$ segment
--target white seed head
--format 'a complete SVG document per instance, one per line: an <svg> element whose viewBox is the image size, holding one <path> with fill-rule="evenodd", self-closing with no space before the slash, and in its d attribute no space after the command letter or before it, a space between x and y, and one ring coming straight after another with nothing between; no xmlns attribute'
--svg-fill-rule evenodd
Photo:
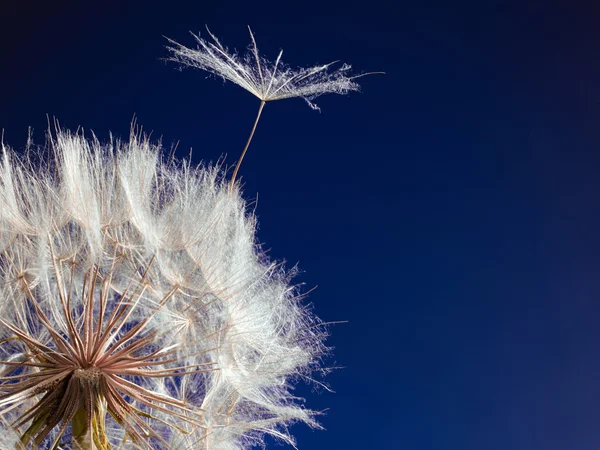
<svg viewBox="0 0 600 450"><path fill-rule="evenodd" d="M237 187L230 192L219 168L163 161L160 147L133 132L128 142L115 140L105 143L60 130L49 141L48 158L30 152L21 157L3 144L0 176L0 425L45 447L69 438L71 412L91 402L93 410L106 412L105 434L113 448L244 449L261 442L265 432L292 444L284 425L300 420L315 426L312 412L303 408L290 393L291 383L318 368L324 336L320 322L304 308L290 283L290 275L260 252L255 239L256 218L248 212ZM50 410L58 416L53 427L35 431L35 420ZM272 95L284 95L285 90L275 73L265 72ZM60 397L51 390L64 390L65 407L59 406Z"/></svg>

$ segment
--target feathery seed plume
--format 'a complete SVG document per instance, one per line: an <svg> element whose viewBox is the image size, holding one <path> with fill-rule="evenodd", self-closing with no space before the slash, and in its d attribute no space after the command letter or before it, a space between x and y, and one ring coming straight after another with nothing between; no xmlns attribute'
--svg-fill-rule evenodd
<svg viewBox="0 0 600 450"><path fill-rule="evenodd" d="M305 68L292 69L281 61L282 49L273 63L259 54L255 38L248 26L252 43L248 53L242 56L230 51L206 28L213 42L208 41L192 33L198 44L196 49L189 48L167 38L172 45L168 49L172 54L171 60L184 65L204 70L238 85L265 102L297 97L304 99L311 108L318 110L318 106L311 102L318 96L329 93L346 94L351 91L359 91L359 85L352 80L367 74L350 76L351 65L343 64L337 69L332 68L336 62Z"/></svg>

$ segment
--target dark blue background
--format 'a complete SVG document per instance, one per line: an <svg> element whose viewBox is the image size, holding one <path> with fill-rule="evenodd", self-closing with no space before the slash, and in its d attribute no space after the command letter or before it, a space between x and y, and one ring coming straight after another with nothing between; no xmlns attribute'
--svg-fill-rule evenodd
<svg viewBox="0 0 600 450"><path fill-rule="evenodd" d="M166 56L162 34L193 46L188 30L202 31L206 23L226 45L243 50L249 42L246 25L252 25L261 51L272 58L284 47L284 60L293 66L343 60L361 71L385 71L387 75L362 78L363 92L345 97L328 96L317 100L323 113L312 112L300 99L269 103L241 171L248 200L258 197L259 237L275 258L298 264L305 271L297 280L319 288L308 297L324 321L349 320L348 324L334 326L329 342L336 350L328 364L346 366L326 378L337 393L312 393L310 386L297 388L313 409L331 408L321 420L327 432L292 427L301 449L502 450L597 450L600 446L600 367L598 318L600 299L600 12L588 2L418 2L385 6L395 2L223 2L223 7L197 0L186 2L46 2L25 2L19 7L3 4L0 13L0 123L6 143L22 148L30 125L38 142L43 142L47 114L56 117L66 129L81 126L107 139L109 131L126 138L132 116L168 146L178 141L180 157L193 148L194 160L215 161L226 152L230 164L238 157L260 102L242 89L192 70L180 71L158 59Z"/></svg>

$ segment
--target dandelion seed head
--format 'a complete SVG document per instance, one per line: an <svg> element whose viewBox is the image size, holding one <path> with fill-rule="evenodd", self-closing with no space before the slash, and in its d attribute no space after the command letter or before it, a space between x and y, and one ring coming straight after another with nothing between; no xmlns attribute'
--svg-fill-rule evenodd
<svg viewBox="0 0 600 450"><path fill-rule="evenodd" d="M219 167L163 161L160 147L134 131L128 141L112 139L107 143L59 129L49 140L50 163L42 164L3 145L0 167L0 414L0 426L7 430L0 447L10 449L22 444L46 449L75 439L100 448L170 448L243 449L260 443L266 433L293 444L285 426L299 420L316 427L313 414L291 395L292 382L318 368L319 357L326 351L318 319L303 307L291 282L291 274L260 252L255 240L256 218L249 213L238 189L230 190Z"/></svg>

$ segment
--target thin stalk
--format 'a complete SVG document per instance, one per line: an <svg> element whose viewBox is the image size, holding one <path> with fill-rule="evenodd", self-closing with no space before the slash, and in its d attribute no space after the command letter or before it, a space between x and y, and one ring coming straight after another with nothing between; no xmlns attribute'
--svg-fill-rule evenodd
<svg viewBox="0 0 600 450"><path fill-rule="evenodd" d="M98 448L94 445L93 438L93 433L91 429L89 429L87 419L88 413L85 407L81 406L77 411L74 416L71 423L72 427L72 444L73 450L95 450Z"/></svg>
<svg viewBox="0 0 600 450"><path fill-rule="evenodd" d="M242 161L252 140L254 134L258 123L261 116L262 111L265 104L265 100L261 100L260 107L249 137L241 155L236 165L230 184L230 193L233 189L236 177Z"/></svg>

